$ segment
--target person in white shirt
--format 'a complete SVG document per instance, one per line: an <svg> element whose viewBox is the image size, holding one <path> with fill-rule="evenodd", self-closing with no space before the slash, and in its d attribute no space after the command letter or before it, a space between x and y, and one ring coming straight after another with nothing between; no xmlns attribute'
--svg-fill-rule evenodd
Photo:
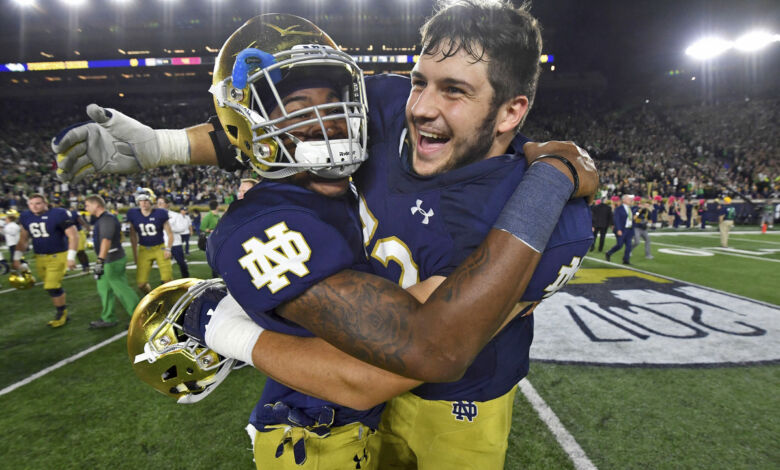
<svg viewBox="0 0 780 470"><path fill-rule="evenodd" d="M186 207L182 206L180 209L179 214L184 220L186 223L186 232L181 232L182 243L185 255L189 255L189 243L190 237L193 233L192 220L188 214Z"/></svg>
<svg viewBox="0 0 780 470"><path fill-rule="evenodd" d="M16 222L19 215L18 211L11 209L6 214L5 220L6 222L3 228L3 232L10 254L10 259L13 259L16 246L20 238L20 227Z"/></svg>
<svg viewBox="0 0 780 470"><path fill-rule="evenodd" d="M170 202L166 196L161 196L157 198L157 207L168 211L169 222L173 236L173 241L171 245L171 255L176 261L180 269L181 275L184 278L190 277L189 272L182 245L182 233L189 233L190 226L184 218L177 212L169 210L169 204ZM167 234L164 234L165 242L167 247Z"/></svg>

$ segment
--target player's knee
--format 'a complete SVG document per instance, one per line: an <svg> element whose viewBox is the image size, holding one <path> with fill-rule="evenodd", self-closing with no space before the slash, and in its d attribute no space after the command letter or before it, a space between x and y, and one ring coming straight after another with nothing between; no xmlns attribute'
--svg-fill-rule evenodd
<svg viewBox="0 0 780 470"><path fill-rule="evenodd" d="M59 297L65 293L64 289L61 287L59 287L55 289L46 289L46 290L50 296L50 297L54 298Z"/></svg>

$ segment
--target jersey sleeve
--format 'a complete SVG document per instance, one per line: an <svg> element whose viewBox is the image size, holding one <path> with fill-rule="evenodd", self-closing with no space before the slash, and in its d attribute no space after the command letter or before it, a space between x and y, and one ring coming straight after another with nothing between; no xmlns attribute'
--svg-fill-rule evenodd
<svg viewBox="0 0 780 470"><path fill-rule="evenodd" d="M284 302L296 298L310 287L323 279L353 265L353 252L344 238L335 228L319 219L314 213L303 210L281 210L271 212L234 226L227 220L220 221L220 225L209 239L208 254L209 263L225 281L230 292L243 307L251 306L253 312L269 311Z"/></svg>
<svg viewBox="0 0 780 470"><path fill-rule="evenodd" d="M71 212L63 209L62 211L58 211L58 216L60 219L56 225L64 231L69 227L76 225L73 216Z"/></svg>

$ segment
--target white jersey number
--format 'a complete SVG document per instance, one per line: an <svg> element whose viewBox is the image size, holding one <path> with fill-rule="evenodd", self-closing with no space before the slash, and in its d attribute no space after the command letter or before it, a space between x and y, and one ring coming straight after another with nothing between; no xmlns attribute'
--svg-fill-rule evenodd
<svg viewBox="0 0 780 470"><path fill-rule="evenodd" d="M44 238L49 237L46 227L45 222L36 222L34 223L30 223L29 226L31 235L35 238Z"/></svg>
<svg viewBox="0 0 780 470"><path fill-rule="evenodd" d="M157 231L155 225L151 223L145 224L141 223L140 225L139 223L139 232L140 230L142 236L153 236L157 235Z"/></svg>
<svg viewBox="0 0 780 470"><path fill-rule="evenodd" d="M419 283L419 269L417 264L414 260L411 251L406 244L396 236L392 236L377 240L374 245L370 256L378 260L387 268L391 260L401 267L401 274L398 282L401 287L405 289L415 284ZM359 201L359 212L363 228L364 244L368 247L371 243L373 237L379 224L369 209L362 195Z"/></svg>

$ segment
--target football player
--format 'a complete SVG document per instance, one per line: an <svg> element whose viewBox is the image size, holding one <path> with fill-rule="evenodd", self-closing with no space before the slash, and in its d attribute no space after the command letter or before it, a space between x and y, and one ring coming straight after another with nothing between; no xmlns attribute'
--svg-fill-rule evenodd
<svg viewBox="0 0 780 470"><path fill-rule="evenodd" d="M55 207L49 208L47 199L42 194L34 193L27 198L28 210L20 215L21 230L19 240L13 255L13 268L17 270L21 268L22 255L26 250L29 239L32 238L33 248L38 275L44 282L43 287L49 294L56 309L55 318L47 323L50 327L57 328L63 326L69 320L66 302L66 294L62 286L62 280L67 269L74 269L76 265L76 251L78 244L78 237L71 213L63 208Z"/></svg>
<svg viewBox="0 0 780 470"><path fill-rule="evenodd" d="M85 250L87 238L87 234L89 227L84 216L88 215L85 210L83 203L78 208L78 210L72 210L70 211L73 217L74 225L77 229L78 237L77 258L82 267L82 273L89 273L89 261L88 256Z"/></svg>
<svg viewBox="0 0 780 470"><path fill-rule="evenodd" d="M474 147L465 128L425 130L410 143L405 137L404 103L409 94L409 82L392 76L372 81L377 93L372 111L371 153L377 152L379 161L370 161L356 175L368 197L362 208L364 234L378 272L406 286L427 278L433 281L419 285L424 296L430 293L481 240L492 226L500 210L524 173L522 139L513 138L527 110L529 101L510 96L492 110L467 109L464 117L495 114L496 123L482 122L490 146L456 154L453 150ZM506 315L524 289L539 255L529 244L541 252L545 245L526 241L538 239L537 234L512 237L517 231L502 223L487 236L488 247L501 242L501 255L481 249L446 286L459 294L433 296L426 315L408 314L414 303L402 300L403 309L389 302L388 283L376 286L356 272L345 272L320 283L299 298L303 307L296 311L292 303L280 311L292 317L312 306L310 293L317 291L329 304L324 311L311 314L313 322L300 317L295 320L357 356L388 369L427 380L451 380L460 376L504 318L499 314L487 315L490 306ZM447 455L419 455L419 449L404 451L402 458L425 460L433 468L452 467L451 458L461 465L472 460L476 468L488 468L503 460L513 386L525 374L532 322L528 316L512 321L477 362L468 381L449 385L451 389L429 391L455 397L449 404L408 393L405 406L420 407L418 419L432 425L418 430L448 447ZM559 289L576 270L579 261L572 251L590 246L589 212L582 201L575 201L557 211L535 213L544 220L551 219L550 232L555 229L553 249L546 253L545 269L532 285L537 286L519 310L529 314L538 299ZM203 134L203 128L190 128L185 135L191 145L190 163L221 162L227 167L235 154L219 143L227 139L256 159L262 168L269 156L276 156L275 140L253 135L246 120L227 118L222 133ZM100 138L98 124L92 124L79 139L96 142L86 153L59 157L64 177L78 177L111 164L119 168L126 160ZM256 292L272 282L263 283L269 265L252 270L253 259L261 266L259 254L275 243L272 234L289 241L288 252L305 254L313 245L301 242L289 227L280 227L243 247L246 267L227 274L254 284L253 276L258 277ZM491 102L484 62L474 61L483 82L467 84L473 89L458 99L460 81L450 78L437 79L425 98L434 102L468 100L487 106ZM509 275L497 278L504 282L483 283L473 290L459 289L487 265ZM151 159L141 158L144 165L169 164L182 149L170 152L168 138L159 141ZM92 108L92 116L114 131L128 124L127 118L111 111L114 121ZM66 154L79 137L67 134L55 142L55 152ZM243 88L225 90L233 100L262 104L262 99L250 101ZM461 306L448 316L436 317L434 313L454 304ZM289 264L302 274L296 285L308 283L308 268L300 270L297 264ZM372 311L346 319L340 315L361 307ZM452 441L445 438L454 419L460 430ZM494 306L496 290L511 300L500 307ZM561 153L572 151L573 146L549 146L543 149ZM470 57L458 57L457 67L468 69ZM550 158L548 162L569 174L566 164ZM380 225L387 226L387 236L376 241ZM563 226L553 227L561 210L565 213ZM531 68L531 97L537 71L535 64ZM484 405L473 403L480 393L488 397ZM471 153L481 150L483 154L470 166ZM223 256L208 255L219 269ZM404 439L411 440L414 429L407 427ZM454 403L467 410L456 416ZM510 151L509 155L492 154L492 150ZM285 279L296 279L295 274L284 271ZM452 448L463 447L463 452L454 456ZM408 149L422 146L420 156ZM115 154L113 159L95 155L101 153ZM484 315L472 315L475 310L485 308ZM495 370L499 376L494 383L490 379ZM477 415L487 417L470 425ZM410 241L392 234L395 229ZM489 455L475 458L471 455L484 454L487 447ZM270 71L255 79L271 77ZM381 185L375 192L370 191L374 184ZM488 394L499 394L496 402ZM541 146L527 148L539 152ZM440 60L453 60L454 54ZM251 312L252 305L241 305ZM422 205L428 201L436 207ZM394 337L384 336L392 330ZM258 344L270 336L263 335ZM520 342L519 351L512 350ZM136 145L136 152L145 150Z"/></svg>
<svg viewBox="0 0 780 470"><path fill-rule="evenodd" d="M139 207L128 209L126 219L130 226L130 238L134 259L137 265L136 280L138 288L142 291L147 293L152 290L148 280L152 265L156 261L160 274L161 282L165 283L172 280L171 249L173 237L166 210L153 207L154 201L154 194L149 188L139 188L135 195L135 200ZM164 232L167 237L166 243L163 238Z"/></svg>

